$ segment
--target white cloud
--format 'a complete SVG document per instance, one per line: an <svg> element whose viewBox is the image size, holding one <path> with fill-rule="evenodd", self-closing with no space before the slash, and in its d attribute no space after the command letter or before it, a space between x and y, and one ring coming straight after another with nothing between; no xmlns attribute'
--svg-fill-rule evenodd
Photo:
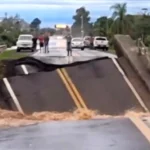
<svg viewBox="0 0 150 150"><path fill-rule="evenodd" d="M115 3L127 2L128 4L127 3L128 8L144 8L142 7L150 8L150 1L146 0L142 0L142 2L137 0L136 1L134 0L97 0L2 0L4 1L0 1L0 10L20 10L24 9L23 10L33 9L31 10L50 9L56 10L61 9L74 9L78 8L82 6L85 6L86 8L94 11L101 10L109 11L110 6L114 4Z"/></svg>
<svg viewBox="0 0 150 150"><path fill-rule="evenodd" d="M150 0L5 0L1 0L0 3L0 15L3 15L6 11L10 15L17 13L18 13L22 16L20 17L26 18L30 20L36 16L40 17L40 18L49 22L54 20L55 19L60 24L63 19L67 19L63 22L67 21L71 23L72 21L72 17L75 13L76 9L82 6L84 6L90 11L92 20L98 18L99 16L106 15L111 15L110 6L111 6L116 3L120 3L127 2L128 12L131 13L135 13L139 12L142 8L146 8L150 9Z"/></svg>
<svg viewBox="0 0 150 150"><path fill-rule="evenodd" d="M6 10L4 11L9 10L7 11L12 10L18 10L16 9L20 10L25 9L26 10L31 9L32 10L47 9L58 9L62 7L63 6L53 4L49 5L43 4L0 4L0 10Z"/></svg>

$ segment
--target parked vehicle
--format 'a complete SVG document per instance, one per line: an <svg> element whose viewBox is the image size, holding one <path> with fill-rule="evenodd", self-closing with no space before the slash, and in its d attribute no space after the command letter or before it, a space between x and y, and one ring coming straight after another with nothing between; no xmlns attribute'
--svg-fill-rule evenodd
<svg viewBox="0 0 150 150"><path fill-rule="evenodd" d="M94 49L100 48L101 49L104 51L108 51L109 47L109 40L108 42L107 37L96 36L95 38L94 36L93 45Z"/></svg>
<svg viewBox="0 0 150 150"><path fill-rule="evenodd" d="M84 50L85 46L84 43L84 39L80 38L72 38L72 40L71 44L72 48L81 48L79 49Z"/></svg>
<svg viewBox="0 0 150 150"><path fill-rule="evenodd" d="M33 36L29 34L22 34L21 36L20 34L17 42L16 44L17 46L17 52L20 52L22 50L31 50L33 52L34 51L33 46L33 40L32 42Z"/></svg>
<svg viewBox="0 0 150 150"><path fill-rule="evenodd" d="M90 36L86 36L85 35L84 40L85 47L90 48L90 41L91 37Z"/></svg>

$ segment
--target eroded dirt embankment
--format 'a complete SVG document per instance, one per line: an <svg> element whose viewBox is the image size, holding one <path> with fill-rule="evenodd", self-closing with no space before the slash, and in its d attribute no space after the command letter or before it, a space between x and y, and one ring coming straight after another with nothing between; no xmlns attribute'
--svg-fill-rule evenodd
<svg viewBox="0 0 150 150"><path fill-rule="evenodd" d="M107 115L98 113L98 112L93 110L77 109L71 112L65 112L61 113L55 112L36 112L30 115L22 114L18 112L0 109L0 127L13 127L22 126L39 123L41 122L54 121L59 121L70 120L74 121L81 120L98 119L115 118L121 118L126 117L131 115L138 116L150 116L150 114L137 111L126 111L125 114L120 115L116 116Z"/></svg>

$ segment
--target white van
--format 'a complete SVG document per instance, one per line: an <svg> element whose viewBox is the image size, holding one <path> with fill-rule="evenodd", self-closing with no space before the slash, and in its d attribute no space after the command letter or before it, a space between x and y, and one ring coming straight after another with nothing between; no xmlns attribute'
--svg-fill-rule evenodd
<svg viewBox="0 0 150 150"><path fill-rule="evenodd" d="M34 51L32 47L33 47L33 40L32 42L33 36L29 34L21 34L23 35L19 35L17 43L16 42L17 48L17 52L20 52L22 50L29 50Z"/></svg>

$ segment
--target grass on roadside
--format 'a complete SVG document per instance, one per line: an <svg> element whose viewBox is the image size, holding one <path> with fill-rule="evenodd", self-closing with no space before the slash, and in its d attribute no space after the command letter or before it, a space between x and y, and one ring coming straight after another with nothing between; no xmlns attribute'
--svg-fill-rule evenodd
<svg viewBox="0 0 150 150"><path fill-rule="evenodd" d="M107 51L113 54L116 54L116 51L114 49L109 49L111 50Z"/></svg>
<svg viewBox="0 0 150 150"><path fill-rule="evenodd" d="M16 50L10 50L8 51L4 51L4 52L0 54L0 60L11 59L17 59L22 58L28 56L27 54L16 52Z"/></svg>

